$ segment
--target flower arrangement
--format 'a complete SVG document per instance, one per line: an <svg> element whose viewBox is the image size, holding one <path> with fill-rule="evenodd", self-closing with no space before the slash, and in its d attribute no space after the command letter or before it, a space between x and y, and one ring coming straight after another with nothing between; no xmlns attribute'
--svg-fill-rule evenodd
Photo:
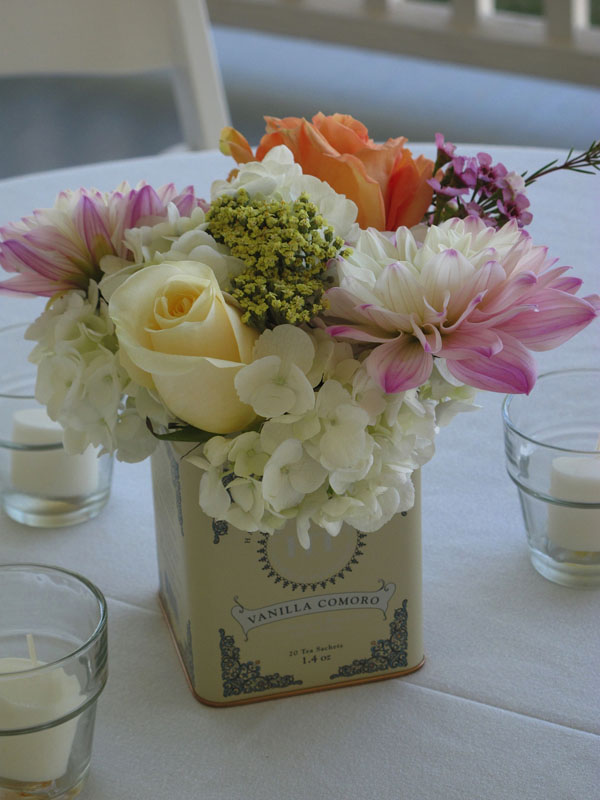
<svg viewBox="0 0 600 800"><path fill-rule="evenodd" d="M518 393L531 391L537 374L531 352L556 347L587 325L600 311L599 296L577 297L581 281L567 275L523 229L532 220L525 187L552 169L596 169L600 163L600 142L560 165L549 164L528 178L511 172L484 153L465 159L438 134L436 162L412 155L402 137L375 145L364 126L350 116L318 114L312 121L267 118L267 131L255 154L239 132L225 128L220 148L239 163L227 179L213 182L210 203L196 197L192 188L122 186L110 193L87 190L61 193L54 207L1 229L0 264L15 275L0 284L0 290L49 297L46 309L30 327L26 337L36 343L30 357L38 366L36 396L63 428L66 450L79 453L94 444L128 462L147 458L160 439L190 441L193 461L203 470L199 501L206 514L247 531L277 532L294 519L300 542L308 548L313 525L335 536L346 522L361 531L374 531L413 503L412 473L433 456L436 430L459 412L472 410L476 389Z"/></svg>

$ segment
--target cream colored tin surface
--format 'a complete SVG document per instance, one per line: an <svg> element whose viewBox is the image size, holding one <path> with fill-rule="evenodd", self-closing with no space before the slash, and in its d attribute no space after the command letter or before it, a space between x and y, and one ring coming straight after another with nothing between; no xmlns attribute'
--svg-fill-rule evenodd
<svg viewBox="0 0 600 800"><path fill-rule="evenodd" d="M419 474L414 474L418 498L412 511L398 516L378 532L363 535L345 526L335 539L319 529L311 534L311 550L305 551L298 543L293 523L287 529L272 536L256 533L249 534L206 517L197 503L201 471L181 456L191 448L163 444L152 457L152 467L160 583L160 599L193 691L199 700L210 704L225 705L264 699L274 696L333 687L393 676L418 669L423 660L422 631L420 507Z"/></svg>

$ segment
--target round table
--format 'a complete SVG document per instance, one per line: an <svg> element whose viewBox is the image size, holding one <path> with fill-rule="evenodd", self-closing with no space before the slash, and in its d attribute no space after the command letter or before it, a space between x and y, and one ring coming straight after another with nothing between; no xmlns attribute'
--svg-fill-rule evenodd
<svg viewBox="0 0 600 800"><path fill-rule="evenodd" d="M306 797L333 800L393 800L418 798L454 800L586 800L598 796L600 711L598 611L600 592L562 588L541 578L530 565L517 494L505 472L499 395L480 393L481 411L458 418L439 435L436 457L424 468L423 490L425 667L405 678L229 709L212 709L198 704L190 694L158 606L151 486L148 463L116 466L110 503L98 518L77 527L49 530L26 528L0 515L0 562L31 561L62 566L84 574L103 590L109 602L109 683L99 703L92 767L82 799L100 800L197 797L205 800L289 800ZM58 190L83 186L112 189L121 181L190 184L207 197L212 179L226 176L233 162L215 152L168 155L80 167L0 181L0 224L52 204ZM535 220L529 228L532 237L585 280L583 294L600 290L599 178L559 172L545 178L529 190ZM555 352L536 354L541 369L600 364L599 328L596 323ZM530 171L564 153L536 149L462 146L460 154L485 149L512 169ZM1 297L3 323L33 319L43 305L41 300ZM432 147L413 145L413 151L432 154Z"/></svg>

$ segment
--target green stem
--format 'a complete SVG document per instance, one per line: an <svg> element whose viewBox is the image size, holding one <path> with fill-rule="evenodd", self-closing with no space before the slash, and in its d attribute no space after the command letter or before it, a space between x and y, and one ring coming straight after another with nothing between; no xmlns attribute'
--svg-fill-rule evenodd
<svg viewBox="0 0 600 800"><path fill-rule="evenodd" d="M557 171L564 170L582 172L585 174L593 174L593 170L600 170L600 140L592 142L592 143L585 152L581 153L573 158L571 158L572 150L570 150L564 162L557 164L558 158L552 161L540 168L527 178L527 170L520 175L525 179L525 185L529 186L539 178ZM592 171L583 168L588 166Z"/></svg>

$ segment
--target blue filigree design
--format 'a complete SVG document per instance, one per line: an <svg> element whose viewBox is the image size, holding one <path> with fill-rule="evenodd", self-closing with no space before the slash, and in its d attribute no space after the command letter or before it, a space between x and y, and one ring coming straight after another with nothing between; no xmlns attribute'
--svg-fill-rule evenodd
<svg viewBox="0 0 600 800"><path fill-rule="evenodd" d="M163 598L171 613L176 621L179 619L179 612L177 599L168 576L167 572L163 570L161 576L160 585L163 591Z"/></svg>
<svg viewBox="0 0 600 800"><path fill-rule="evenodd" d="M219 520L213 519L212 523L213 539L213 543L217 545L220 541L220 538L225 535L229 533L229 527L227 522L223 520Z"/></svg>
<svg viewBox="0 0 600 800"><path fill-rule="evenodd" d="M259 661L240 662L240 649L235 646L234 637L225 633L222 627L219 631L220 637L221 663L224 697L236 696L278 688L301 685L303 681L295 679L293 675L282 675L275 673L268 675L262 675Z"/></svg>
<svg viewBox="0 0 600 800"><path fill-rule="evenodd" d="M363 555L367 539L367 534L356 531L356 546L350 558L342 568L327 578L313 582L298 582L287 578L279 573L272 564L268 552L268 543L271 537L267 534L261 534L258 543L259 562L263 571L267 571L267 577L273 579L274 583L281 584L282 588L295 590L300 589L303 593L308 590L315 591L319 588L325 588L329 585L335 585L338 580L343 580L347 573L352 572L354 565L358 564L358 558Z"/></svg>
<svg viewBox="0 0 600 800"><path fill-rule="evenodd" d="M169 459L172 482L175 492L176 506L181 535L184 536L183 514L182 509L181 489L179 465L178 461L173 451L172 445L168 441L166 451Z"/></svg>
<svg viewBox="0 0 600 800"><path fill-rule="evenodd" d="M169 626L173 634L177 648L180 654L192 684L194 683L194 668L191 623L190 619L186 620L185 639L182 641L177 634L180 629L180 614L176 597L166 572L162 571L160 578L160 595Z"/></svg>
<svg viewBox="0 0 600 800"><path fill-rule="evenodd" d="M373 672L403 668L407 666L408 662L407 650L408 646L407 615L407 599L404 599L401 607L395 610L393 619L390 624L390 635L388 639L381 639L372 644L370 657L355 660L349 665L340 666L337 673L331 675L329 679L347 678L362 674L369 674Z"/></svg>

